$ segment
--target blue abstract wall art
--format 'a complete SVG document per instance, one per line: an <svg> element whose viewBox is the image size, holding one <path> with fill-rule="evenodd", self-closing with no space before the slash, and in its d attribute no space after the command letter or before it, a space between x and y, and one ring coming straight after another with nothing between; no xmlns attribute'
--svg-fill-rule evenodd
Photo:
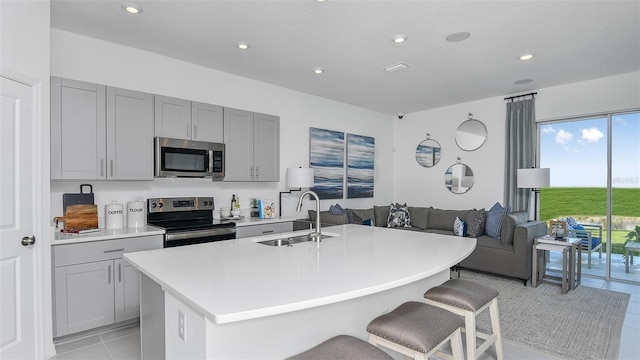
<svg viewBox="0 0 640 360"><path fill-rule="evenodd" d="M371 137L351 134L347 134L347 198L370 198L374 197L374 177L375 145L375 139Z"/></svg>
<svg viewBox="0 0 640 360"><path fill-rule="evenodd" d="M314 169L314 178L315 186L311 189L317 193L320 199L342 199L344 196L344 165L345 143L345 137L343 132L314 128L310 128L310 167Z"/></svg>

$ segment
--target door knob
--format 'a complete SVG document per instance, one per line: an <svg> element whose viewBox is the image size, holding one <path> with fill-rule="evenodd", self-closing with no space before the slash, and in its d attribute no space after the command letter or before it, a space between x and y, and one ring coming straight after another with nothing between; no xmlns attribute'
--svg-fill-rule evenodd
<svg viewBox="0 0 640 360"><path fill-rule="evenodd" d="M28 246L33 245L35 244L36 240L35 236L32 236L28 237L23 237L21 240L22 245L24 246Z"/></svg>

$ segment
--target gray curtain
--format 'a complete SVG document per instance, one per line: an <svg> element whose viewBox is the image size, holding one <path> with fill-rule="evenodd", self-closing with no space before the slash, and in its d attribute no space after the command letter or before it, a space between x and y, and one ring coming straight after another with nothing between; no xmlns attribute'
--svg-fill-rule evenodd
<svg viewBox="0 0 640 360"><path fill-rule="evenodd" d="M531 189L521 189L517 188L516 177L517 169L526 168L531 168L536 166L536 136L535 111L535 98L521 100L515 99L510 100L506 105L506 141L505 164L505 185L504 200L505 206L510 206L513 211L529 211L530 207Z"/></svg>

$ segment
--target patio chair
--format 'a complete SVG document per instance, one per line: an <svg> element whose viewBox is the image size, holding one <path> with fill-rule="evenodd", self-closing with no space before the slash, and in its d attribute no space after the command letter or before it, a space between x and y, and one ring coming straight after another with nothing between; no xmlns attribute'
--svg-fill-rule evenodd
<svg viewBox="0 0 640 360"><path fill-rule="evenodd" d="M572 218L567 218L567 236L569 237L582 238L582 252L586 251L588 256L588 269L591 269L591 253L598 250L600 259L602 256L602 225L594 224L580 224L574 221L576 220L571 221Z"/></svg>

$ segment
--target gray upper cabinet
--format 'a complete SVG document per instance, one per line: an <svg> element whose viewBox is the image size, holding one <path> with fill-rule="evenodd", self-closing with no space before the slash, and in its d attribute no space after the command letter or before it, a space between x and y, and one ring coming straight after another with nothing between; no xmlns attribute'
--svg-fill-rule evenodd
<svg viewBox="0 0 640 360"><path fill-rule="evenodd" d="M225 159L225 181L279 181L279 117L275 116L255 113L236 109L224 108L224 127Z"/></svg>
<svg viewBox="0 0 640 360"><path fill-rule="evenodd" d="M107 179L130 180L153 180L153 95L129 90L107 87L107 154L108 164Z"/></svg>
<svg viewBox="0 0 640 360"><path fill-rule="evenodd" d="M65 79L52 76L51 81L51 179L106 179L105 165L106 157L106 86Z"/></svg>
<svg viewBox="0 0 640 360"><path fill-rule="evenodd" d="M215 105L193 102L186 100L157 95L155 95L155 136L182 139L186 139L211 142L223 142L223 107Z"/></svg>
<svg viewBox="0 0 640 360"><path fill-rule="evenodd" d="M51 77L51 179L102 180L109 179L118 180L153 180L153 96L149 94L66 79Z"/></svg>

